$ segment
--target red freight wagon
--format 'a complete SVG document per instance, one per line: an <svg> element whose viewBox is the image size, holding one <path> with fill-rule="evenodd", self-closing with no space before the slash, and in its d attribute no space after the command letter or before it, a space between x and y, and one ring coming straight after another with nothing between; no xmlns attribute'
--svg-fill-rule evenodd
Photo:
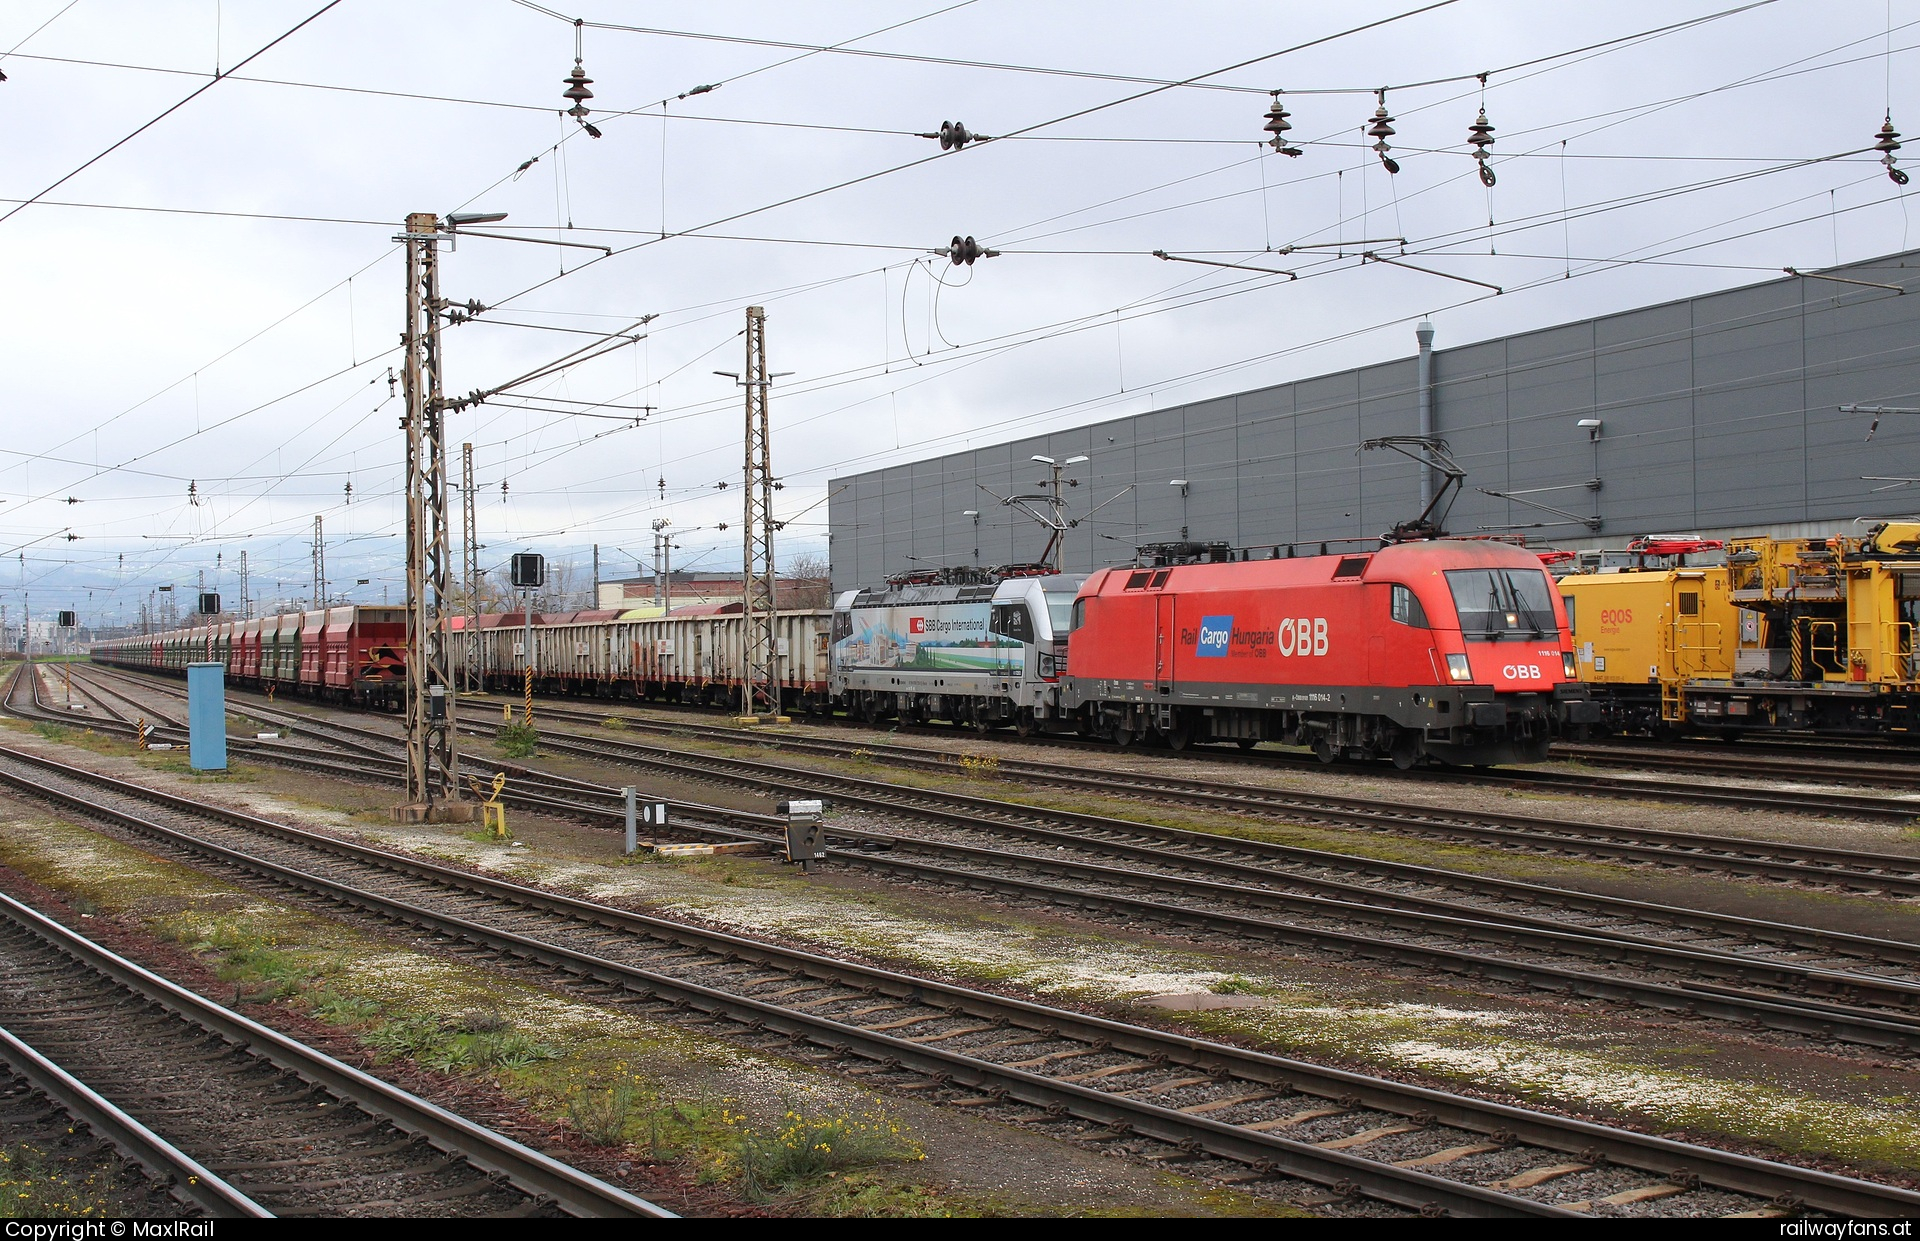
<svg viewBox="0 0 1920 1241"><path fill-rule="evenodd" d="M259 619L252 619L243 622L238 628L234 643L231 668L232 674L239 680L250 681L258 677L261 652L260 630L263 622Z"/></svg>
<svg viewBox="0 0 1920 1241"><path fill-rule="evenodd" d="M330 664L327 685L331 694L346 694L362 704L401 707L405 694L407 641L405 608L359 606L345 610L351 617L344 648L328 654L339 661L337 665Z"/></svg>
<svg viewBox="0 0 1920 1241"><path fill-rule="evenodd" d="M1178 749L1195 740L1233 739L1248 747L1264 739L1311 746L1324 759L1387 753L1403 768L1426 756L1475 765L1544 759L1554 726L1585 723L1593 708L1573 676L1571 642L1559 597L1536 555L1492 541L1438 539L1392 545L1359 554L1108 569L1089 576L1076 600L1063 705L1081 711L1088 730L1125 744L1155 733Z"/></svg>
<svg viewBox="0 0 1920 1241"><path fill-rule="evenodd" d="M298 638L298 658L296 679L299 684L316 688L322 684L322 652L326 613L324 608L305 612L301 617Z"/></svg>
<svg viewBox="0 0 1920 1241"><path fill-rule="evenodd" d="M349 690L354 680L353 655L353 635L356 609L352 607L337 607L325 610L320 645L320 684L329 689Z"/></svg>

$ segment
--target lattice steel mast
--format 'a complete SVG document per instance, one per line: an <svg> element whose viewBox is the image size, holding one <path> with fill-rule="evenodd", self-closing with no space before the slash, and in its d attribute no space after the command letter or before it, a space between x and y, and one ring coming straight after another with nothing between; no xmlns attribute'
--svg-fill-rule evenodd
<svg viewBox="0 0 1920 1241"><path fill-rule="evenodd" d="M780 688L776 656L776 569L774 552L773 479L770 461L768 390L772 378L767 371L764 308L750 305L746 312L745 428L743 594L743 673L740 716L768 719L780 716Z"/></svg>
<svg viewBox="0 0 1920 1241"><path fill-rule="evenodd" d="M433 213L410 213L401 239L406 246L407 322L403 335L407 489L407 689L405 710L408 762L408 804L400 813L411 819L447 817L446 809L461 803L456 739L455 700L441 628L448 614L449 545L444 417L447 407L442 395L440 323L445 304L440 296L437 251L439 221Z"/></svg>
<svg viewBox="0 0 1920 1241"><path fill-rule="evenodd" d="M322 515L316 514L314 520L313 540L311 552L312 558L312 607L318 609L326 607L326 587L323 524Z"/></svg>
<svg viewBox="0 0 1920 1241"><path fill-rule="evenodd" d="M478 543L472 443L464 443L462 447L463 472L462 478L463 528L463 581L468 603L467 611L469 640L464 646L466 657L463 668L464 683L469 691L478 691L478 640L470 636L477 633L481 610L479 594Z"/></svg>

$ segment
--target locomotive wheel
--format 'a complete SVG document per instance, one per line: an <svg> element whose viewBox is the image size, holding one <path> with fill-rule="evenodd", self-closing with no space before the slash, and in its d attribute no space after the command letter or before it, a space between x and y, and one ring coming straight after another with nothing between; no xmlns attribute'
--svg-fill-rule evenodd
<svg viewBox="0 0 1920 1241"><path fill-rule="evenodd" d="M1255 738L1240 738L1236 740L1237 747L1243 751L1252 751L1259 743L1259 739Z"/></svg>
<svg viewBox="0 0 1920 1241"><path fill-rule="evenodd" d="M1313 743L1312 749L1316 757L1322 764L1331 764L1339 757L1340 749L1324 738Z"/></svg>
<svg viewBox="0 0 1920 1241"><path fill-rule="evenodd" d="M1396 769L1403 771L1413 768L1419 762L1420 752L1417 742L1409 735L1404 734L1395 741L1390 754L1391 760Z"/></svg>
<svg viewBox="0 0 1920 1241"><path fill-rule="evenodd" d="M1187 750L1192 743L1192 735L1190 729L1183 724L1166 733L1165 740L1168 746L1174 751L1179 752Z"/></svg>
<svg viewBox="0 0 1920 1241"><path fill-rule="evenodd" d="M1020 738L1032 738L1038 731L1038 726L1031 709L1023 708L1016 714L1015 731Z"/></svg>
<svg viewBox="0 0 1920 1241"><path fill-rule="evenodd" d="M1113 741L1116 746L1123 748L1131 746L1136 739L1133 730L1127 724L1122 724L1115 727L1113 734Z"/></svg>

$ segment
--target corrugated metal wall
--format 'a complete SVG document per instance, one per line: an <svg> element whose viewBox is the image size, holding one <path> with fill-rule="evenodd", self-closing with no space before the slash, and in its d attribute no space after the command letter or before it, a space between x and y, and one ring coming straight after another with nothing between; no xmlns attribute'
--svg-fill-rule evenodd
<svg viewBox="0 0 1920 1241"><path fill-rule="evenodd" d="M1920 475L1920 417L1890 418L1867 444L1865 417L1839 414L1842 403L1920 405L1920 298L1818 279L1782 279L1435 353L1435 425L1470 476L1448 522L1455 534L1547 524L1527 532L1571 547L1595 541L1586 527L1474 490L1533 491L1541 503L1605 520L1598 542L1623 543L1634 534L1831 522L1912 510L1920 501L1902 492L1875 494L1861 475ZM1046 532L980 490L1033 492L1046 471L1029 457L1089 455L1070 498L1075 516L1135 485L1068 536L1065 566L1070 572L1129 559L1136 543L1187 537L1244 546L1377 535L1418 510L1416 468L1394 453L1356 451L1362 439L1418 430L1412 331L1404 359L856 475L828 504L836 590L917 566L1037 559ZM1920 290L1920 250L1837 269L1832 274ZM1574 424L1585 417L1603 420L1599 442ZM1598 493L1580 485L1598 476Z"/></svg>

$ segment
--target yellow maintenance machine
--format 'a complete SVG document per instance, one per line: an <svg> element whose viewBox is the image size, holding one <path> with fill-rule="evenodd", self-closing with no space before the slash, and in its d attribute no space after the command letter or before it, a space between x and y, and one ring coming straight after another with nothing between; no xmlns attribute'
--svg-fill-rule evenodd
<svg viewBox="0 0 1920 1241"><path fill-rule="evenodd" d="M1734 735L1748 731L1810 731L1841 734L1908 734L1920 699L1915 673L1914 628L1920 617L1920 522L1885 522L1860 535L1799 539L1752 538L1727 541L1722 557L1712 555L1718 544L1699 540L1637 540L1629 567L1567 575L1558 584L1568 604L1582 679L1595 687L1609 729L1667 735L1683 730ZM1724 565L1697 563L1722 558Z"/></svg>
<svg viewBox="0 0 1920 1241"><path fill-rule="evenodd" d="M1725 680L1733 675L1738 627L1729 598L1728 571L1722 566L1687 563L1722 548L1718 542L1699 540L1640 540L1629 547L1629 567L1563 576L1558 580L1573 634L1580 680L1593 686L1608 729L1620 732L1667 732L1679 726L1685 717L1684 687L1697 680Z"/></svg>

